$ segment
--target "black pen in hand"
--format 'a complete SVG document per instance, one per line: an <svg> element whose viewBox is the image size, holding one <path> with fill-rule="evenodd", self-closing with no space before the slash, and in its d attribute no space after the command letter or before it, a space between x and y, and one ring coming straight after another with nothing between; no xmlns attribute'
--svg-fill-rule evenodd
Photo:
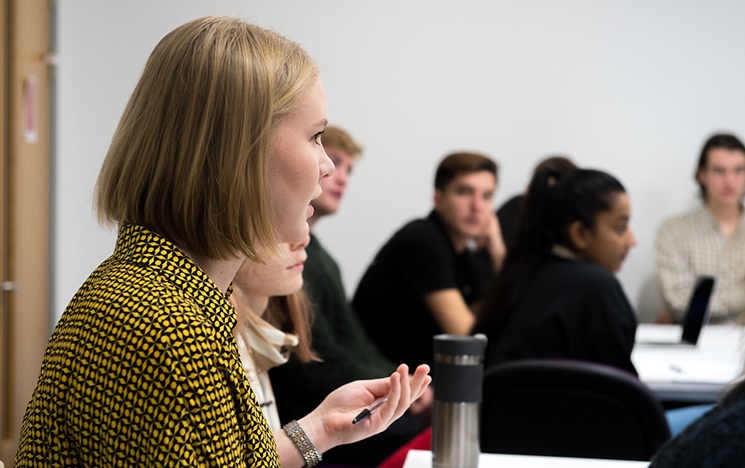
<svg viewBox="0 0 745 468"><path fill-rule="evenodd" d="M353 420L353 425L363 421L371 416L372 412L375 410L388 400L388 397L386 397L376 402L370 407L361 411Z"/></svg>

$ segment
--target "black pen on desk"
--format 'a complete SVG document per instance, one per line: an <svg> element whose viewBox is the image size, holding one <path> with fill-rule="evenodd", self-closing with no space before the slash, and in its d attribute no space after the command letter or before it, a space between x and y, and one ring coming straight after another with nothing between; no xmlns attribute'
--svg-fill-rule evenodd
<svg viewBox="0 0 745 468"><path fill-rule="evenodd" d="M372 412L375 410L388 400L388 397L386 397L376 402L371 406L361 411L353 420L353 425L363 421L371 416Z"/></svg>

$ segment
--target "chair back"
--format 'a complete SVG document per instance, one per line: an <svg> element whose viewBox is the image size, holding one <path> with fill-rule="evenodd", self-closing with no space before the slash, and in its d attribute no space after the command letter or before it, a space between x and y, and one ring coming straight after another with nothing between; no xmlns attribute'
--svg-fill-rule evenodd
<svg viewBox="0 0 745 468"><path fill-rule="evenodd" d="M670 431L661 405L652 392L634 376L624 371L596 363L548 359L516 361L496 366L485 371L480 434L482 452L534 455L635 460L648 460L663 443L670 438Z"/></svg>

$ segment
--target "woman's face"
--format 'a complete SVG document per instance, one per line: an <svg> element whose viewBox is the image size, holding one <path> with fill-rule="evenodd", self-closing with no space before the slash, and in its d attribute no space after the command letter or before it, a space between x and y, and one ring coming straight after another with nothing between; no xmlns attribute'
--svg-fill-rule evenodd
<svg viewBox="0 0 745 468"><path fill-rule="evenodd" d="M636 243L635 237L629 226L630 212L630 206L628 197L626 193L618 193L610 210L597 214L594 229L587 229L581 247L576 245L579 257L583 260L596 264L612 272L618 272L629 251Z"/></svg>
<svg viewBox="0 0 745 468"><path fill-rule="evenodd" d="M324 92L320 80L317 80L304 97L297 111L285 116L274 133L270 144L268 176L270 201L272 206L275 224L282 242L299 242L308 235L309 231L307 220L314 212L309 202L321 194L320 180L334 172L333 164L326 154L321 143L321 134L327 123L327 111Z"/></svg>
<svg viewBox="0 0 745 468"><path fill-rule="evenodd" d="M287 296L300 290L303 284L302 271L307 256L305 249L309 242L310 237L306 236L300 243L286 243L280 244L281 258L276 258L264 255L265 264L247 261L246 265L237 273L233 281L235 287L239 288L248 297L259 297L268 298L276 296Z"/></svg>

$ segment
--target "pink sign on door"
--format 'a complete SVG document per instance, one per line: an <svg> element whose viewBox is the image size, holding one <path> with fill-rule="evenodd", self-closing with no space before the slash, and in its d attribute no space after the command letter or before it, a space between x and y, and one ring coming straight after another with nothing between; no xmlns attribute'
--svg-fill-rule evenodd
<svg viewBox="0 0 745 468"><path fill-rule="evenodd" d="M38 78L34 75L29 75L24 82L22 105L22 126L24 141L28 143L35 143L38 138L38 109L37 105L38 99Z"/></svg>

